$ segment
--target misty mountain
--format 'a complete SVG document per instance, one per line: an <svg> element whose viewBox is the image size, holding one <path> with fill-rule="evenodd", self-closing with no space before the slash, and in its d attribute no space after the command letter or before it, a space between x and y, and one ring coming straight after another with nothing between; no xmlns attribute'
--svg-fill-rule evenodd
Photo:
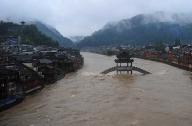
<svg viewBox="0 0 192 126"><path fill-rule="evenodd" d="M42 34L34 24L29 24L21 25L20 23L8 22L4 21L0 21L0 43L3 42L7 41L7 39L11 37L16 38L19 36L21 37L21 43L24 44L28 44L37 46L40 45L44 45L56 47L58 46L58 42L43 34Z"/></svg>
<svg viewBox="0 0 192 126"><path fill-rule="evenodd" d="M75 43L78 43L85 38L83 37L85 36L73 36L69 38Z"/></svg>
<svg viewBox="0 0 192 126"><path fill-rule="evenodd" d="M129 19L125 19L118 22L106 24L101 30L97 31L90 36L84 38L79 44L80 47L98 46L109 45L130 44L144 45L145 44L158 42L173 43L176 39L180 39L183 43L188 43L192 42L192 16L185 14L169 14L161 12L157 12L159 13L149 14L141 14L136 16Z"/></svg>
<svg viewBox="0 0 192 126"><path fill-rule="evenodd" d="M72 47L73 46L73 42L69 39L65 37L62 36L56 29L51 26L44 24L40 22L36 22L33 24L35 24L39 31L40 31L47 36L53 39L53 40L58 42L60 46L68 47Z"/></svg>

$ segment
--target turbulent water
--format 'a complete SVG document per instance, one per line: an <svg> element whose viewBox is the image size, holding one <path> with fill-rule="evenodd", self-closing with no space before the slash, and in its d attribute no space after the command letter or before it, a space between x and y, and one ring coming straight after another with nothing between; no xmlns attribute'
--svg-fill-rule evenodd
<svg viewBox="0 0 192 126"><path fill-rule="evenodd" d="M116 75L112 73L109 75L100 75L99 73L108 68L114 66L114 57L110 57L89 53L82 53L85 59L85 64L83 68L77 72L69 75L63 79L57 82L57 84L47 87L40 92L36 94L29 96L20 104L10 109L0 113L0 126L192 126L192 82L190 73L165 64L139 59L135 59L134 65L149 71L153 74L143 76L143 75L135 72L133 76L127 75Z"/></svg>

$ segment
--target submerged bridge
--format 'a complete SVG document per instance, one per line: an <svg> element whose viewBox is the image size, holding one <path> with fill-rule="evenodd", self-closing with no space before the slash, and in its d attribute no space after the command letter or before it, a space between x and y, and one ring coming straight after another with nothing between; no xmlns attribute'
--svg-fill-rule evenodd
<svg viewBox="0 0 192 126"><path fill-rule="evenodd" d="M121 69L121 71L131 71L131 70L139 72L145 75L147 74L151 74L151 73L147 71L137 67L132 66L132 68L124 67L112 67L100 73L103 74L107 74L111 72L116 71L119 69Z"/></svg>
<svg viewBox="0 0 192 126"><path fill-rule="evenodd" d="M123 51L121 51L117 56L116 54L117 59L115 59L116 67L113 67L106 70L102 72L102 74L106 74L114 71L116 71L118 75L119 72L121 74L123 72L131 73L132 75L132 71L137 71L144 74L150 74L149 72L137 67L135 67L132 65L134 61L131 57L132 57L129 52Z"/></svg>

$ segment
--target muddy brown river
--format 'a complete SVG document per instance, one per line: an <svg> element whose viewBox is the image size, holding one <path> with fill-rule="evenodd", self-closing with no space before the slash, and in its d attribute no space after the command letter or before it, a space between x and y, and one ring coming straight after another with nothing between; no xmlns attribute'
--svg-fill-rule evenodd
<svg viewBox="0 0 192 126"><path fill-rule="evenodd" d="M0 113L0 126L192 126L192 82L190 73L180 69L164 64L156 62L138 59L135 59L134 67L135 66L142 68L152 73L144 76L141 74L135 72L133 76L129 75L117 75L114 73L107 75L100 75L99 73L108 68L114 66L114 57L109 57L101 55L89 53L82 53L85 59L85 64L83 68L77 72L68 75L63 79L54 84L43 89L42 91L28 97L20 104Z"/></svg>

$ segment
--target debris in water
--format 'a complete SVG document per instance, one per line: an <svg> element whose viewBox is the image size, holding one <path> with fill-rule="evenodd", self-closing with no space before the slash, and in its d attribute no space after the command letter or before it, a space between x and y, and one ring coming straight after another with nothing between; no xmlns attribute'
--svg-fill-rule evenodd
<svg viewBox="0 0 192 126"><path fill-rule="evenodd" d="M105 80L105 78L99 78L99 80Z"/></svg>
<svg viewBox="0 0 192 126"><path fill-rule="evenodd" d="M132 122L131 125L132 126L136 126L138 124L138 120L136 120Z"/></svg>
<svg viewBox="0 0 192 126"><path fill-rule="evenodd" d="M71 95L72 98L76 96L77 95Z"/></svg>

